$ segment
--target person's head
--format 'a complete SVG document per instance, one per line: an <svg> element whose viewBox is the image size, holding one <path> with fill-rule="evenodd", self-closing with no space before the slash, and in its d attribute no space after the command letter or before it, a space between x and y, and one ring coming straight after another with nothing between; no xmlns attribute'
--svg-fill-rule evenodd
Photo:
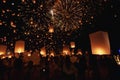
<svg viewBox="0 0 120 80"><path fill-rule="evenodd" d="M31 68L33 67L33 62L31 61L28 62L28 67Z"/></svg>
<svg viewBox="0 0 120 80"><path fill-rule="evenodd" d="M23 63L21 59L20 58L16 58L14 62L14 68L17 69L22 69L23 65Z"/></svg>
<svg viewBox="0 0 120 80"><path fill-rule="evenodd" d="M68 56L66 56L65 61L66 66L69 67L70 67L71 63L70 61L70 57Z"/></svg>

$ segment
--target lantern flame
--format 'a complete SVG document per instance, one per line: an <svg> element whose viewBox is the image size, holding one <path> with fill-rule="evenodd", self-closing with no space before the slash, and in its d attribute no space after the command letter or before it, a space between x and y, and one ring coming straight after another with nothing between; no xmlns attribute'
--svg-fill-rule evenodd
<svg viewBox="0 0 120 80"><path fill-rule="evenodd" d="M95 50L95 54L102 55L106 53L104 50L105 49L100 48L96 48Z"/></svg>

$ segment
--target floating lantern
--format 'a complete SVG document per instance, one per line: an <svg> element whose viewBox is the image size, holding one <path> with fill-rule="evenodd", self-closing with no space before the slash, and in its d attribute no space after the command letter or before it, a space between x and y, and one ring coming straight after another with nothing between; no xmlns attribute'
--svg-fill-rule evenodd
<svg viewBox="0 0 120 80"><path fill-rule="evenodd" d="M46 55L46 48L44 46L42 49L41 47L40 53L44 58Z"/></svg>
<svg viewBox="0 0 120 80"><path fill-rule="evenodd" d="M77 55L82 55L82 51L83 50L79 49L78 48L76 56Z"/></svg>
<svg viewBox="0 0 120 80"><path fill-rule="evenodd" d="M0 55L5 55L6 53L7 46L3 45L0 45Z"/></svg>
<svg viewBox="0 0 120 80"><path fill-rule="evenodd" d="M25 41L21 40L17 41L16 40L15 49L15 53L23 53L25 49Z"/></svg>
<svg viewBox="0 0 120 80"><path fill-rule="evenodd" d="M55 56L55 52L53 51L54 50L50 51L50 57L54 57Z"/></svg>
<svg viewBox="0 0 120 80"><path fill-rule="evenodd" d="M54 30L53 26L49 26L49 33L53 33L54 31Z"/></svg>
<svg viewBox="0 0 120 80"><path fill-rule="evenodd" d="M63 54L66 55L70 55L70 50L68 46L63 46Z"/></svg>
<svg viewBox="0 0 120 80"><path fill-rule="evenodd" d="M75 42L70 42L70 46L71 48L75 48Z"/></svg>
<svg viewBox="0 0 120 80"><path fill-rule="evenodd" d="M89 35L91 44L92 54L97 55L110 55L110 46L108 34L107 32L99 31L94 33L93 33Z"/></svg>

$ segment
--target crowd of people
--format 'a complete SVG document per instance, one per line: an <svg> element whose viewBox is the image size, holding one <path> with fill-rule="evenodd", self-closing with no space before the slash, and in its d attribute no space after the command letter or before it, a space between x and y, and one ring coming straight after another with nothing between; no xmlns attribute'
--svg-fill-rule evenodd
<svg viewBox="0 0 120 80"><path fill-rule="evenodd" d="M115 62L112 58L105 57L101 59L99 59L95 56L88 56L74 55L73 56L77 57L77 60L74 62L72 62L70 58L72 56L65 56L59 55L61 56L47 57L40 57L39 65L34 65L32 60L26 63L23 61L22 57L17 58L13 57L9 59L10 58L0 59L0 80L120 80L120 66L117 66Z"/></svg>

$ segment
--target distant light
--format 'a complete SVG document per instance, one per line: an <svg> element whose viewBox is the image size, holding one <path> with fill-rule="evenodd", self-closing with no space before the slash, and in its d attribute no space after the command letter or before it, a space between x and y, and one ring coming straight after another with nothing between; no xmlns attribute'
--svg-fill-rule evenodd
<svg viewBox="0 0 120 80"><path fill-rule="evenodd" d="M3 3L6 3L6 0L3 0Z"/></svg>
<svg viewBox="0 0 120 80"><path fill-rule="evenodd" d="M14 5L14 3L11 3L11 5Z"/></svg>
<svg viewBox="0 0 120 80"><path fill-rule="evenodd" d="M120 55L120 48L118 51Z"/></svg>
<svg viewBox="0 0 120 80"><path fill-rule="evenodd" d="M114 14L114 18L118 17L117 16L117 14Z"/></svg>
<svg viewBox="0 0 120 80"><path fill-rule="evenodd" d="M50 10L51 15L53 16L54 14L53 10Z"/></svg>
<svg viewBox="0 0 120 80"><path fill-rule="evenodd" d="M30 52L27 56L31 57L29 56L31 56Z"/></svg>

